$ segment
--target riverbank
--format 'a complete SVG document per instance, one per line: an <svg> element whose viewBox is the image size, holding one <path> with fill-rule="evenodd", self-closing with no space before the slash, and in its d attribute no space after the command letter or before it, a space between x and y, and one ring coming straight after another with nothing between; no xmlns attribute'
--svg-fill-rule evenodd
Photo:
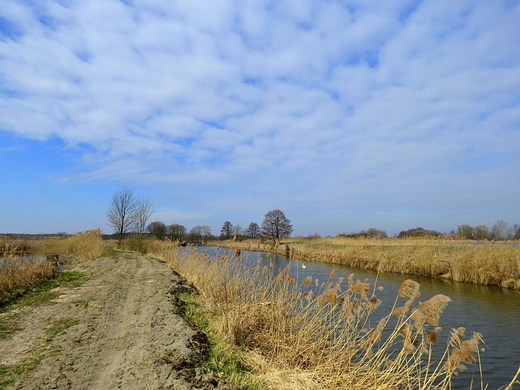
<svg viewBox="0 0 520 390"><path fill-rule="evenodd" d="M394 238L384 239L320 238L282 239L278 245L262 240L247 240L235 243L231 240L211 242L207 245L227 247L236 250L263 251L276 253L300 260L344 265L361 269L376 270L383 272L392 272L409 275L416 275L484 285L493 285L509 289L520 290L520 242L491 242L461 241L434 239L398 239Z"/></svg>
<svg viewBox="0 0 520 390"><path fill-rule="evenodd" d="M431 294L416 282L405 278L401 286L395 290L383 285L373 285L369 279L352 274L348 276L328 265L331 271L319 276L303 272L320 265L309 263L304 271L299 263L263 254L257 257L249 253L238 254L226 249L204 248L186 248L158 254L181 275L195 284L211 333L246 353L243 360L253 376L268 389L348 389L385 388L422 389L485 388L485 378L480 378L482 335L474 329L471 319L447 324L439 319L451 297L438 292ZM493 388L498 388L508 382L508 377L494 382ZM299 280L297 268L301 272Z"/></svg>

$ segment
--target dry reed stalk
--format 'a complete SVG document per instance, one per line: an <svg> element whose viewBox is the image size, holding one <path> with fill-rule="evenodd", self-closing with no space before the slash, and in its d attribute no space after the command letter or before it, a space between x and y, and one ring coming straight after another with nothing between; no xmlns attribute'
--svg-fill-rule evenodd
<svg viewBox="0 0 520 390"><path fill-rule="evenodd" d="M333 274L320 290L320 282L307 277L301 282L296 281L287 268L277 271L271 262L263 267L259 264L248 271L243 262L227 258L209 257L194 251L171 251L162 255L165 261L183 276L194 283L205 302L205 308L216 320L212 322L214 332L248 350L261 354L264 362L260 375L271 388L291 388L291 384L283 381L277 373L294 372L293 382L301 388L351 388L355 389L378 388L429 389L434 388L449 389L454 364L474 362L475 341L480 341L475 337L466 341L459 337L445 354L435 359L430 344L437 340L438 327L428 331L426 325L436 326L443 309L449 301L448 297L440 295L414 307L415 298L419 296L419 284L409 280L399 293L407 302L412 314L391 322L391 315L374 314L381 301L375 295L368 299L369 284L354 280L354 275L350 276L346 290L342 290L342 281L332 280ZM367 325L376 322L373 328ZM452 352L458 348L461 352ZM395 304L390 313L396 309ZM449 370L443 369L446 364Z"/></svg>
<svg viewBox="0 0 520 390"><path fill-rule="evenodd" d="M354 239L335 237L337 238L300 239L284 242L291 247L291 258L308 261L326 262L357 267L364 269L374 269L383 272L395 272L405 274L444 278L484 285L499 285L505 288L520 289L520 251L516 248L495 243L481 242L477 245L473 242L440 238L374 239ZM273 249L277 254L285 255L285 245L280 245L280 249ZM244 249L252 246L250 239L245 243L237 243ZM257 250L262 250L260 245L257 240Z"/></svg>

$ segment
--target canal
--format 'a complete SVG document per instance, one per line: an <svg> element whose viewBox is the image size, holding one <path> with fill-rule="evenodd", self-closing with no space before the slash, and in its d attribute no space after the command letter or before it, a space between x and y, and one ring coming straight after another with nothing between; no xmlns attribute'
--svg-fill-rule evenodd
<svg viewBox="0 0 520 390"><path fill-rule="evenodd" d="M270 254L269 258L275 265L275 269L282 269L289 264L293 276L297 276L300 281L309 275L322 281L328 280L329 274L335 269L335 279L342 277L346 278L354 272L356 279L370 282L372 292L377 277L377 286L381 286L385 289L377 294L383 303L377 311L383 315L390 311L402 283L407 279L412 279L421 284L419 301L423 302L437 294L448 295L451 299L440 320L440 325L443 329L440 334L438 345L445 347L452 328L465 327L468 338L474 332L482 333L485 344L481 357L484 383L489 385L488 389L497 389L508 384L520 366L520 292L492 286L483 286L437 279L389 273L377 274L376 271L362 270L334 264L303 262L289 259L283 256ZM475 379L480 378L478 372L479 368L478 364L468 367L468 370L460 374L454 381L455 388L469 388L469 381L473 375ZM258 261L268 264L268 255L264 252L242 252L241 256L246 264L256 266ZM200 247L199 252L207 252L209 256L222 255L232 256L233 252L227 248ZM473 384L473 389L480 389L480 383Z"/></svg>

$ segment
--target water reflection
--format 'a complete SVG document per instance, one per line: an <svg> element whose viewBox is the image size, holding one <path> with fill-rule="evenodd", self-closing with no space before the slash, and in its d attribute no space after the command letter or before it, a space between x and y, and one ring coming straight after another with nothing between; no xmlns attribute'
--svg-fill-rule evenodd
<svg viewBox="0 0 520 390"><path fill-rule="evenodd" d="M342 277L346 278L352 273L362 281L369 279L372 292L376 278L378 286L384 286L384 291L376 293L383 302L378 311L382 315L387 314L391 308L401 284L407 279L413 279L421 284L421 294L420 301L425 301L437 294L445 294L453 300L448 304L440 321L442 329L436 349L444 349L450 332L452 328L464 327L467 329L466 336L470 337L473 332L479 332L484 336L485 350L481 355L484 381L489 385L489 389L496 389L509 383L520 366L520 292L494 287L476 285L422 277L386 273L378 275L376 271L366 271L338 265L290 260L283 256L270 254L269 259L273 264L276 271L283 269L289 264L292 275L301 281L309 275L322 281L327 281L332 270L334 269L336 278ZM255 267L259 260L263 265L268 265L268 254L261 252L252 252L242 251L243 262ZM468 371L460 374L454 381L455 388L468 388L468 379L473 373L478 379L478 366L468 366ZM231 250L224 248L205 247L198 250L207 252L209 256L234 255ZM478 384L473 388L481 388Z"/></svg>

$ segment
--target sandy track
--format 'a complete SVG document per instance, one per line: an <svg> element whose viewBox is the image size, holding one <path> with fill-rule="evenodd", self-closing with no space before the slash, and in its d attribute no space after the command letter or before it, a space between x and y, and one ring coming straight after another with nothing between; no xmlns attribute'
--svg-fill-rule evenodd
<svg viewBox="0 0 520 390"><path fill-rule="evenodd" d="M183 319L172 292L190 288L183 279L161 262L144 256L126 254L126 258L103 258L96 261L80 264L75 269L89 275L88 281L79 288L59 288L60 296L48 304L32 309L24 309L22 324L23 329L6 340L0 340L0 351L8 351L0 354L0 364L16 364L46 343L44 330L51 323L60 319L71 321L75 324L57 335L46 347L45 359L11 389L192 389L231 388L196 368L203 359L208 347L206 337Z"/></svg>

